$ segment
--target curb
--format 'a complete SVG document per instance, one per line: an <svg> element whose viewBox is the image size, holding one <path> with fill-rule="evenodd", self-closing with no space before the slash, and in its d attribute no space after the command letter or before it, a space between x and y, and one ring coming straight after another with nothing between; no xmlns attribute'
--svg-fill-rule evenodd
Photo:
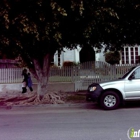
<svg viewBox="0 0 140 140"><path fill-rule="evenodd" d="M23 109L21 110L26 109L32 109L35 108L33 109L37 108L36 109L40 108L53 109L51 110L58 109L83 109L88 108L86 107L94 104L94 103L87 102L89 103L86 102L84 103L73 103L59 104L47 104L33 105L21 105L7 106L0 106L0 110L3 109L1 110L5 109L3 110L19 109Z"/></svg>

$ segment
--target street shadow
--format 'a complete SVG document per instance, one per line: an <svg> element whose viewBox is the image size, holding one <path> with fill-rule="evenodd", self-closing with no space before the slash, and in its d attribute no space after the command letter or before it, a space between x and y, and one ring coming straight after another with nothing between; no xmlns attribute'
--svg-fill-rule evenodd
<svg viewBox="0 0 140 140"><path fill-rule="evenodd" d="M140 108L140 101L130 101L128 102L129 101L125 102L125 104L120 106L118 109L125 109L136 108ZM95 103L91 101L92 102L86 102L84 108L88 109L101 110L105 110L103 109L102 109L98 103Z"/></svg>
<svg viewBox="0 0 140 140"><path fill-rule="evenodd" d="M86 102L85 106L83 106L87 109L93 109L96 110L94 109L101 110L102 110L99 104L95 102L91 102L93 101L89 102Z"/></svg>
<svg viewBox="0 0 140 140"><path fill-rule="evenodd" d="M140 108L140 101L129 101L125 102L125 104L121 107L124 108L128 109L131 108Z"/></svg>

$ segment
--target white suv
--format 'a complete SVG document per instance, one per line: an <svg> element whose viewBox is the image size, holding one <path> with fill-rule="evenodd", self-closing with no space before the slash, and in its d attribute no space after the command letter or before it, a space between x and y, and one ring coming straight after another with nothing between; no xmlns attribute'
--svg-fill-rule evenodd
<svg viewBox="0 0 140 140"><path fill-rule="evenodd" d="M123 77L113 81L98 83L94 83L90 85L89 85L86 98L88 100L97 101L103 109L110 110L118 108L120 105L126 101L133 100L140 100L140 66L135 66L137 67L132 67Z"/></svg>

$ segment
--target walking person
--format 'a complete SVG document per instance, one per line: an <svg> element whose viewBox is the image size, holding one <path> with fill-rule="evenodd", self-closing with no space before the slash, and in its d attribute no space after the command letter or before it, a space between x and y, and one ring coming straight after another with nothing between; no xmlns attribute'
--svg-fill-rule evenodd
<svg viewBox="0 0 140 140"><path fill-rule="evenodd" d="M31 77L29 72L28 74L28 85L27 86L29 87L30 91L33 91L32 84L32 82Z"/></svg>
<svg viewBox="0 0 140 140"><path fill-rule="evenodd" d="M23 78L22 85L22 93L26 93L27 92L27 88L26 88L28 84L28 80L27 69L23 69L22 74Z"/></svg>

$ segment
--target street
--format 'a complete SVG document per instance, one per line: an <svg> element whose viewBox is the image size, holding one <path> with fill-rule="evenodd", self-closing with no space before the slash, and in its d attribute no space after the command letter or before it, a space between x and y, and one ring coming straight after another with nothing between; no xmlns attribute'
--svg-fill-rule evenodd
<svg viewBox="0 0 140 140"><path fill-rule="evenodd" d="M117 110L107 111L102 110L97 106L90 103L85 105L80 104L78 105L65 105L65 107L54 105L48 106L50 105L35 107L15 107L11 109L0 108L0 136L1 140L129 140L127 134L130 128L134 128L137 132L140 128L140 106L133 107L129 106L118 109ZM136 137L131 139L137 139Z"/></svg>

